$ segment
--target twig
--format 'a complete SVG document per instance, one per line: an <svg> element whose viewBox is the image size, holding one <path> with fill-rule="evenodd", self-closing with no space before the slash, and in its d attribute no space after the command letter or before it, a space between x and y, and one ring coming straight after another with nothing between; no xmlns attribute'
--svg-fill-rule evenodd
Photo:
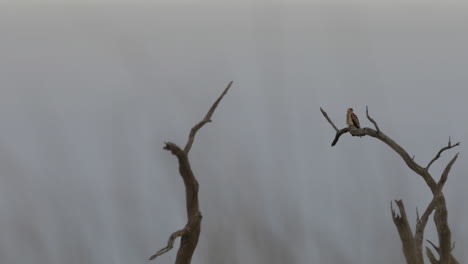
<svg viewBox="0 0 468 264"><path fill-rule="evenodd" d="M371 118L368 112L368 106L366 106L366 115L370 122L372 122L378 133L379 131L380 133L380 130L376 122L377 121L373 121L375 120Z"/></svg>
<svg viewBox="0 0 468 264"><path fill-rule="evenodd" d="M450 136L449 138L448 145L440 149L436 155L428 164L425 169L427 171L428 171L430 167L436 160L440 158L442 153L445 151L458 146L460 145L460 142L455 143L457 144L452 145L451 143Z"/></svg>
<svg viewBox="0 0 468 264"><path fill-rule="evenodd" d="M324 116L332 126L338 134L339 130L331 120L328 116L326 112L320 107L320 109L322 113Z"/></svg>
<svg viewBox="0 0 468 264"><path fill-rule="evenodd" d="M223 92L211 107L203 119L191 129L187 143L184 149L184 151L187 155L190 150L194 141L195 136L199 129L205 125L207 123L211 122L211 118L219 103L230 88L233 83L231 80Z"/></svg>
<svg viewBox="0 0 468 264"><path fill-rule="evenodd" d="M453 165L457 159L459 154L458 152L446 166L444 170L438 183L439 192L440 191L441 191L443 187L447 180L448 176L449 173Z"/></svg>
<svg viewBox="0 0 468 264"><path fill-rule="evenodd" d="M417 222L421 221L420 220L418 209L416 206L416 212Z"/></svg>
<svg viewBox="0 0 468 264"><path fill-rule="evenodd" d="M433 248L438 252L439 252L439 247L435 246L435 244L431 241L428 239L425 240L429 243L430 243Z"/></svg>
<svg viewBox="0 0 468 264"><path fill-rule="evenodd" d="M171 250L173 247L174 242L176 238L181 236L185 234L186 230L185 229L181 229L171 234L171 235L168 240L167 246L166 247L161 249L155 254L149 258L149 260L153 260L157 257Z"/></svg>

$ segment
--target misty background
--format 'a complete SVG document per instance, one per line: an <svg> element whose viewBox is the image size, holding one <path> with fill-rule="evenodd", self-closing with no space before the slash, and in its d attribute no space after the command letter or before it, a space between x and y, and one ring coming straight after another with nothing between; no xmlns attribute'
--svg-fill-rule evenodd
<svg viewBox="0 0 468 264"><path fill-rule="evenodd" d="M186 224L184 188L174 157L162 149L164 140L184 145L190 128L199 121L230 80L235 81L233 86L214 114L213 121L199 131L190 155L192 167L200 184L200 205L203 216L201 238L192 263L404 263L400 239L391 218L390 200L403 199L414 231L416 206L422 212L432 197L428 188L420 177L409 170L397 154L373 138L353 138L345 134L334 148L329 147L335 132L318 110L322 106L339 127L344 127L346 108L353 107L363 126L371 126L364 116L366 104L382 130L400 144L424 167L451 136L453 142L462 141L460 148L446 153L430 170L437 179L448 160L457 152L462 152L452 170L445 188L452 238L456 243L454 255L462 264L468 260L467 198L468 172L466 149L468 126L465 107L468 95L468 5L455 3L434 4L415 1L406 3L346 1L300 3L264 1L214 3L199 1L143 1L113 4L109 1L54 3L0 1L0 263L74 264L91 263L147 263L147 258L166 244L168 236ZM152 263L174 263L177 248ZM438 241L431 218L425 237Z"/></svg>

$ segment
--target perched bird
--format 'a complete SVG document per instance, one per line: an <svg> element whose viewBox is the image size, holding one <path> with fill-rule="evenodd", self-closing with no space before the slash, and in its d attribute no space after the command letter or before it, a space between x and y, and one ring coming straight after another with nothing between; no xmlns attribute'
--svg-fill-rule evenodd
<svg viewBox="0 0 468 264"><path fill-rule="evenodd" d="M346 122L349 128L353 126L357 128L361 128L360 127L359 121L357 117L353 112L353 110L352 108L348 108L347 111Z"/></svg>

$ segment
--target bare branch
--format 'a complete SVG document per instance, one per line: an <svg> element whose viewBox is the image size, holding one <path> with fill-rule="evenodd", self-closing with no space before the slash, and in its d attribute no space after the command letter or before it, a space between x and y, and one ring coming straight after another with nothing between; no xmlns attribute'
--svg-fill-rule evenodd
<svg viewBox="0 0 468 264"><path fill-rule="evenodd" d="M320 107L320 109L322 113L324 116L335 130L338 134L339 130L331 120L328 116L326 112Z"/></svg>
<svg viewBox="0 0 468 264"><path fill-rule="evenodd" d="M350 131L350 128L348 127L342 129L337 132L335 137L331 145L331 146L335 146L341 135L342 135Z"/></svg>
<svg viewBox="0 0 468 264"><path fill-rule="evenodd" d="M168 240L167 246L166 247L161 249L155 254L149 258L149 260L153 260L157 257L160 256L169 251L173 248L173 245L176 238L181 236L185 234L186 232L185 228L172 233Z"/></svg>
<svg viewBox="0 0 468 264"><path fill-rule="evenodd" d="M417 217L418 218L416 226L415 237L416 243L418 247L422 247L422 241L425 227L429 218L429 217L435 209L437 202L437 196L434 196L424 212L421 218Z"/></svg>
<svg viewBox="0 0 468 264"><path fill-rule="evenodd" d="M430 244L431 244L431 245L436 251L437 252L439 253L439 249L433 242L428 239L425 240Z"/></svg>
<svg viewBox="0 0 468 264"><path fill-rule="evenodd" d="M421 221L420 220L418 209L416 206L416 212L417 222Z"/></svg>
<svg viewBox="0 0 468 264"><path fill-rule="evenodd" d="M173 248L174 241L177 237L181 236L180 244L175 263L178 264L190 264L193 255L198 243L201 230L201 224L202 216L199 209L199 200L198 196L199 186L198 182L193 172L188 158L188 154L194 141L195 135L203 125L211 121L211 117L219 103L232 85L232 80L219 97L211 107L203 119L191 129L188 140L184 149L184 150L172 142L165 142L164 149L169 151L177 157L179 165L179 173L183 180L185 188L186 205L187 215L187 223L184 229L175 232L170 236L166 247L158 251L155 255L151 256L150 261L167 252Z"/></svg>
<svg viewBox="0 0 468 264"><path fill-rule="evenodd" d="M441 154L445 151L458 146L460 145L460 142L455 143L457 144L452 145L451 143L450 136L449 138L448 145L440 149L438 153L436 155L428 164L425 169L427 171L428 171L430 167L436 160L440 158Z"/></svg>
<svg viewBox="0 0 468 264"><path fill-rule="evenodd" d="M341 130L337 130L336 126L335 126L326 113L323 109L321 109L322 113L337 132L337 134L332 144L332 146L337 143L339 136L347 132L348 132L353 136L369 136L377 139L383 142L401 156L402 159L404 160L408 167L423 178L431 190L435 194L437 191L437 184L431 176L425 169L415 162L405 149L404 149L392 139L379 130L379 131L366 127L358 129L353 129L345 128ZM370 117L371 122L375 122L376 129L378 128L377 123Z"/></svg>
<svg viewBox="0 0 468 264"><path fill-rule="evenodd" d="M436 208L434 216L434 220L438 236L438 240L440 249L439 248L440 263L449 263L450 259L452 258L451 253L451 233L450 229L448 225L447 211L445 198L440 191L437 201Z"/></svg>
<svg viewBox="0 0 468 264"><path fill-rule="evenodd" d="M366 106L366 115L370 122L372 122L378 133L379 131L380 133L380 130L377 124L374 120L374 119L371 118L368 112L368 106Z"/></svg>
<svg viewBox="0 0 468 264"><path fill-rule="evenodd" d="M408 222L404 206L402 200L394 200L399 209L400 214L398 215L393 208L392 202L391 204L392 218L395 225L398 231L403 247L403 252L407 263L420 263L415 260L420 257L415 253L415 247L414 238L412 234L411 228Z"/></svg>
<svg viewBox="0 0 468 264"><path fill-rule="evenodd" d="M344 129L339 130L331 120L326 112L321 108L320 109L323 115L334 129L335 129L336 133L335 137L331 145L331 146L335 146L341 135L342 135L350 131L350 128L348 127L342 128Z"/></svg>
<svg viewBox="0 0 468 264"><path fill-rule="evenodd" d="M230 88L233 82L231 80L223 92L211 107L203 119L191 129L187 143L184 149L184 151L187 155L190 150L193 144L195 136L199 129L205 125L207 123L211 122L211 118L219 103Z"/></svg>
<svg viewBox="0 0 468 264"><path fill-rule="evenodd" d="M447 165L444 170L438 183L438 187L439 191L442 191L442 189L447 180L448 176L449 173L453 165L457 159L459 154L458 152Z"/></svg>
<svg viewBox="0 0 468 264"><path fill-rule="evenodd" d="M391 202L392 219L398 230L403 246L403 250L407 263L423 263L422 243L424 230L427 224L429 217L435 210L434 219L439 239L440 249L440 263L433 255L430 249L426 248L428 257L431 259L431 263L446 264L458 263L451 253L451 233L447 221L447 210L444 196L442 190L452 166L458 157L458 152L447 165L438 182L437 183L428 171L430 167L441 155L446 150L459 146L459 142L452 145L450 138L447 146L441 149L425 168L415 162L415 156L411 157L406 150L381 131L377 123L369 114L368 108L366 105L366 115L370 122L374 125L375 129L367 127L357 129L353 128L344 128L340 130L333 123L324 110L320 108L323 115L336 131L336 135L332 145L333 147L336 143L341 135L348 132L353 136L369 136L380 140L397 153L404 161L409 168L422 177L430 189L434 196L433 200L429 203L421 218L416 208L417 219L416 230L414 237L409 225L402 200L394 200L399 208L400 214L396 213Z"/></svg>

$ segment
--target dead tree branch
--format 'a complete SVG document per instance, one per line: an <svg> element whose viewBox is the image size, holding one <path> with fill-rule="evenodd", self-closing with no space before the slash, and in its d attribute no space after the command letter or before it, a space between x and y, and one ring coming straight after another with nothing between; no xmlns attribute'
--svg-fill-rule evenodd
<svg viewBox="0 0 468 264"><path fill-rule="evenodd" d="M377 124L374 120L374 119L371 118L368 111L368 106L366 106L366 115L370 122L373 123L374 126L378 133L379 131L380 133L380 130Z"/></svg>
<svg viewBox="0 0 468 264"><path fill-rule="evenodd" d="M177 144L170 142L165 142L164 149L170 151L173 155L177 157L179 165L179 172L183 180L185 186L186 194L187 224L184 228L175 232L170 236L166 247L160 250L149 259L152 260L161 255L171 250L173 247L174 242L177 237L181 237L181 240L175 263L178 264L190 264L194 252L198 243L202 216L199 210L199 202L198 195L199 185L194 175L188 158L188 154L193 144L195 136L199 129L209 122L211 122L211 118L218 105L231 86L233 82L231 81L220 96L211 107L203 119L192 128L189 134L188 140L183 151Z"/></svg>
<svg viewBox="0 0 468 264"><path fill-rule="evenodd" d="M184 149L184 152L188 154L191 148L194 141L195 136L199 129L205 125L207 123L212 122L211 118L219 103L223 98L230 88L233 82L231 80L223 92L211 107L203 119L198 123L191 129L187 143Z"/></svg>
<svg viewBox="0 0 468 264"><path fill-rule="evenodd" d="M161 249L148 259L151 260L152 260L161 255L171 250L173 247L174 242L176 238L181 236L185 233L185 229L181 229L171 234L171 236L170 236L166 247Z"/></svg>
<svg viewBox="0 0 468 264"><path fill-rule="evenodd" d="M420 219L418 212L417 219L416 228L414 236L409 225L403 203L400 199L395 201L399 209L400 214L398 215L391 204L392 219L399 233L403 246L403 252L408 264L424 264L422 251L422 247L424 232L429 216L435 211L434 218L440 245L438 249L435 245L441 260L437 260L430 249L426 247L426 253L431 263L444 264L453 264L458 262L451 253L452 249L451 244L451 232L448 224L446 202L442 190L451 169L458 157L458 153L454 156L446 166L438 182L435 181L433 177L429 172L430 166L438 159L444 151L451 149L460 145L460 141L452 145L450 139L447 146L441 148L434 158L430 161L426 167L423 167L414 161L414 155L412 158L406 150L381 131L377 123L369 114L368 108L366 105L366 115L369 121L374 125L375 129L367 127L359 128L352 128L346 127L341 130L337 128L324 110L320 108L323 115L337 132L331 146L336 145L340 136L348 132L353 136L369 136L377 139L383 142L398 154L412 171L421 176L428 186L433 194L433 198Z"/></svg>
<svg viewBox="0 0 468 264"><path fill-rule="evenodd" d="M448 145L440 149L439 151L434 158L430 161L426 167L427 172L428 171L431 165L437 160L441 157L442 152L443 152L452 148L456 147L460 145L460 142L455 143L457 144L452 145L451 143L450 136L449 138Z"/></svg>
<svg viewBox="0 0 468 264"><path fill-rule="evenodd" d="M324 116L332 126L335 130L337 133L339 130L331 120L328 116L326 112L320 107L320 109L322 113Z"/></svg>
<svg viewBox="0 0 468 264"><path fill-rule="evenodd" d="M337 143L339 136L349 131L352 136L369 136L378 139L384 143L396 152L402 158L409 168L422 177L434 193L436 190L437 184L424 169L423 167L416 163L412 157L408 153L405 149L404 149L392 139L380 131L375 130L367 127L364 127L359 129L355 128L354 129L346 128L337 131L337 135L334 140L332 144L333 146ZM322 113L329 121L330 124L335 127L325 111L321 109ZM376 127L378 127L376 122L371 118L374 122Z"/></svg>
<svg viewBox="0 0 468 264"><path fill-rule="evenodd" d="M402 200L394 200L399 209L400 214L398 215L393 208L392 203L391 204L392 219L398 231L402 245L403 252L407 263L420 263L417 254L414 254L415 250L415 243L411 228L408 222L404 206Z"/></svg>
<svg viewBox="0 0 468 264"><path fill-rule="evenodd" d="M453 165L457 159L459 154L458 152L447 165L444 170L438 183L438 187L439 191L441 191L446 181L447 181L448 175Z"/></svg>

